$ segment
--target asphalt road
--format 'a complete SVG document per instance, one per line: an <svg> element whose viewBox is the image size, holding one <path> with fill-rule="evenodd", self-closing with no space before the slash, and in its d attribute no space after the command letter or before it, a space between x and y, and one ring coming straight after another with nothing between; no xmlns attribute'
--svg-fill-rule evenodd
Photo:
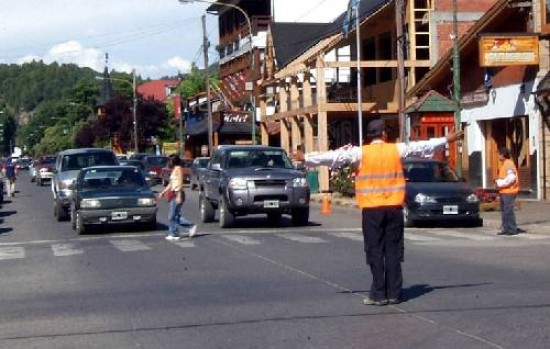
<svg viewBox="0 0 550 349"><path fill-rule="evenodd" d="M333 207L331 216L319 215L319 206L312 206L311 225L295 229L286 218L276 227L269 226L262 216L240 219L236 228L221 231L216 223L199 225L199 237L172 242L165 241L166 203L160 203L157 230L107 229L83 236L76 235L68 222L55 222L50 189L31 184L24 173L17 184L18 195L0 208L0 348L375 348L547 348L550 330L546 322L550 315L549 234L525 234L515 237L499 237L489 228L438 227L407 229L406 234L404 302L396 306L374 307L361 305L370 284L370 276L365 265L357 210ZM197 193L188 191L184 211L189 218L197 220Z"/></svg>

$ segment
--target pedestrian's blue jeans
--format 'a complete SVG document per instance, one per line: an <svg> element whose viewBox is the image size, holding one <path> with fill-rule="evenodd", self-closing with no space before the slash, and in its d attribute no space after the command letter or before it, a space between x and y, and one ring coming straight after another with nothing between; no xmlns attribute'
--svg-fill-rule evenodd
<svg viewBox="0 0 550 349"><path fill-rule="evenodd" d="M514 206L516 198L516 194L500 194L501 210L502 225L501 230L507 233L517 233L517 227L515 214L514 210Z"/></svg>
<svg viewBox="0 0 550 349"><path fill-rule="evenodd" d="M178 230L177 228L178 224L183 226L190 227L194 225L194 223L190 221L181 215L181 210L182 204L177 204L175 199L169 202L168 221L168 234L174 236L178 236Z"/></svg>

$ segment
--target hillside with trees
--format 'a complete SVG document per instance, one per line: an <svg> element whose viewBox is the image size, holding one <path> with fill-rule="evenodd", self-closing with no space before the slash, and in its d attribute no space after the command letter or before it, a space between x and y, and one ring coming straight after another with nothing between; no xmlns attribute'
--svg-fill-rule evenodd
<svg viewBox="0 0 550 349"><path fill-rule="evenodd" d="M131 85L120 80L132 81L132 75L114 71L110 73L114 97L102 107L103 113L98 115L98 111L101 81L96 78L102 74L88 68L83 68L70 64L46 64L42 62L33 62L20 65L0 65L0 150L4 156L16 145L25 149L29 155L52 153L71 147L109 146L113 132L119 135L125 149L131 149L133 133L132 92ZM149 146L147 140L153 137L160 139L169 138L176 132L170 129L169 121L169 110L163 103L151 100L145 100L138 95L137 119L139 127L138 136L140 148ZM143 79L138 78L138 85Z"/></svg>

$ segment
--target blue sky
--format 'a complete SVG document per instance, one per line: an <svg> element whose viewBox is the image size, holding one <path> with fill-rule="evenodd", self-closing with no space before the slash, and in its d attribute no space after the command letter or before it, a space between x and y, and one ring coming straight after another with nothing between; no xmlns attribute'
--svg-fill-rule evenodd
<svg viewBox="0 0 550 349"><path fill-rule="evenodd" d="M0 63L14 63L19 64L33 60L42 60L47 63L71 63L101 71L105 64L105 53L109 53L109 68L129 72L135 67L137 74L145 78L156 78L188 71L192 63L202 66L203 62L201 47L202 39L201 17L209 5L204 3L181 4L178 0L2 0L2 10L0 14ZM329 21L346 8L348 0L277 0L278 21ZM218 37L217 16L207 15L207 34L211 42L210 61L217 61L217 54L214 50Z"/></svg>

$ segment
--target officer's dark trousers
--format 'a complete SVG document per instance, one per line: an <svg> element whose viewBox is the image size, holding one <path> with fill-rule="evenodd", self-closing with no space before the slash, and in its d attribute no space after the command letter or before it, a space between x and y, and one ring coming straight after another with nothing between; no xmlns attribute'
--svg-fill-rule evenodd
<svg viewBox="0 0 550 349"><path fill-rule="evenodd" d="M373 279L370 294L370 298L374 300L399 299L403 283L402 276L401 265L404 255L404 227L402 207L380 207L378 208L364 208L362 211L362 227L364 239L364 245L366 256L366 262L370 267Z"/></svg>

